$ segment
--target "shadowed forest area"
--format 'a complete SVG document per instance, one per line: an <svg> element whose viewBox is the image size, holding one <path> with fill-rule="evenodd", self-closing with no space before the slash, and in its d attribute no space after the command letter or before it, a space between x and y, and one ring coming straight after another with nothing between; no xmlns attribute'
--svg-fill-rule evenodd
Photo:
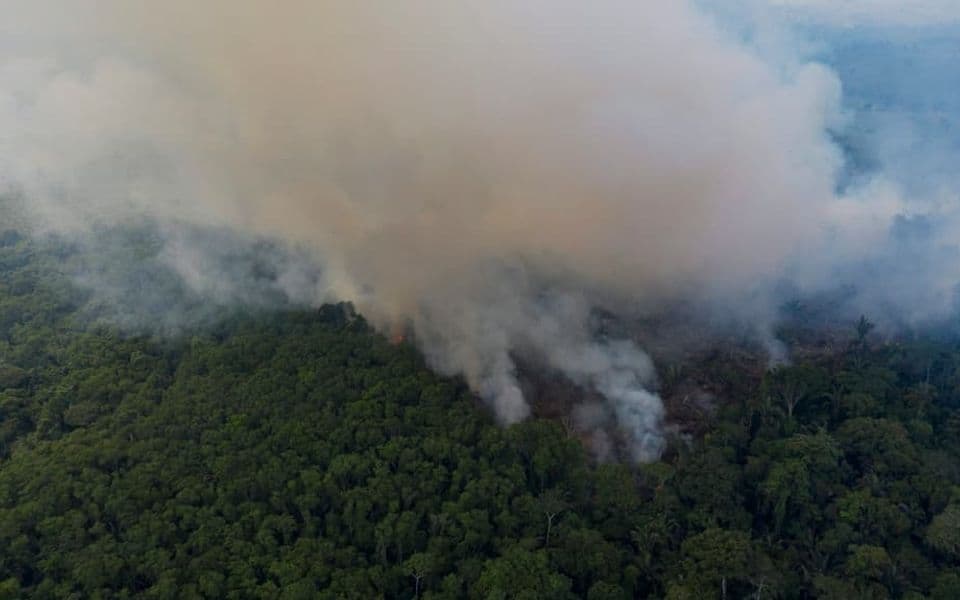
<svg viewBox="0 0 960 600"><path fill-rule="evenodd" d="M786 334L795 349L795 363L770 370L746 370L736 352L716 353L689 364L660 365L661 386L680 398L686 382L711 383L715 398L706 405L668 399L674 433L662 461L649 465L598 464L558 420L538 419L501 429L461 381L435 376L410 344L393 345L344 304L313 310L233 310L190 333L163 336L135 335L100 320L88 293L67 274L77 255L69 243L35 239L12 229L0 234L0 598L490 598L555 599L700 598L949 599L960 598L960 345L948 340L881 340L865 319L814 348L818 333L797 325Z"/></svg>

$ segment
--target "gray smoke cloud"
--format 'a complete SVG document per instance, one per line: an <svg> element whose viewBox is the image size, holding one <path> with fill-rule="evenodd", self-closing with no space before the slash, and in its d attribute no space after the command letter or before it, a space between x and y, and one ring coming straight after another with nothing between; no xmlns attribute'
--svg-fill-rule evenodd
<svg viewBox="0 0 960 600"><path fill-rule="evenodd" d="M780 52L767 54L720 26L700 8L686 1L575 0L386 2L221 0L164 2L3 0L4 13L19 16L0 25L0 176L28 198L39 223L54 230L82 231L97 223L120 223L145 218L168 224L163 258L193 288L218 298L241 295L204 242L176 232L175 223L285 242L322 268L284 266L283 294L306 305L345 298L385 330L411 331L433 366L445 373L463 375L506 424L523 419L531 412L517 377L516 356L521 353L604 397L637 460L655 459L662 446L662 410L649 357L628 339L607 339L592 326L591 311L598 306L627 314L658 310L679 298L702 298L704 305L734 307L745 315L770 313L774 298L761 292L786 273L805 289L819 289L845 271L860 279L865 265L888 261L890 228L911 216L941 214L951 199L930 200L922 214L895 183L877 174L844 194L836 191L845 158L831 135L848 123L839 77L828 67ZM946 306L956 270L936 273L936 314ZM947 226L935 234L948 249L959 231ZM889 301L917 306L930 298L919 293Z"/></svg>

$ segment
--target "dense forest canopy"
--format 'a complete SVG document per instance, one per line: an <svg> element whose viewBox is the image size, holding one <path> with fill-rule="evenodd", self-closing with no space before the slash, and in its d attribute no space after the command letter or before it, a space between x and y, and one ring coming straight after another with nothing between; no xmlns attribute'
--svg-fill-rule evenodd
<svg viewBox="0 0 960 600"><path fill-rule="evenodd" d="M814 347L815 332L798 325L785 333L798 347L796 363L753 375L742 371L730 353L661 368L665 392L693 379L719 390L711 407L683 414L683 401L671 408L677 433L660 463L644 465L598 464L560 422L539 418L501 429L461 382L432 375L411 345L390 343L343 304L315 310L234 310L188 334L138 335L98 319L89 294L67 274L82 254L69 244L9 229L0 236L0 598L592 598L960 598L960 348L950 341L882 341L866 319L853 324L828 347ZM149 260L149 248L127 236L131 260Z"/></svg>

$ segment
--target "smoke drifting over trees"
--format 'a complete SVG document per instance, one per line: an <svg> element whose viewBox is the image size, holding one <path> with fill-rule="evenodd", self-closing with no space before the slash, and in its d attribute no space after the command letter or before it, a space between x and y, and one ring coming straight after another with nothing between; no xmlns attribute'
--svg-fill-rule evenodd
<svg viewBox="0 0 960 600"><path fill-rule="evenodd" d="M282 292L301 304L347 299L382 328L411 331L434 366L445 373L462 373L506 423L522 419L530 412L517 380L515 357L520 352L604 397L640 461L659 453L661 411L649 358L629 340L599 337L590 314L598 306L623 314L649 313L681 299L746 318L773 314L776 285L786 278L799 289L814 292L842 283L861 286L858 307L878 300L905 320L942 318L952 312L958 274L956 198L950 190L909 201L881 171L838 193L845 155L833 138L848 122L840 80L829 67L792 57L772 59L726 31L695 5L675 0L638 3L625 1L343 2L182 1L57 3L6 1L22 17L0 29L0 175L26 198L40 224L81 233L97 223L158 222L167 246L162 255L192 287L226 297L243 295L217 261L225 243L222 232L284 242L297 251L282 254ZM896 294L875 280L880 272L895 275ZM291 256L320 268L291 266Z"/></svg>

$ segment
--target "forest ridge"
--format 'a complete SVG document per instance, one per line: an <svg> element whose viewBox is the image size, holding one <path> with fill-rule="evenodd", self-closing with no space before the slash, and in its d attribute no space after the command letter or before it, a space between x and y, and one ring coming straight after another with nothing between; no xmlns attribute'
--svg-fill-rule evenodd
<svg viewBox="0 0 960 600"><path fill-rule="evenodd" d="M431 374L411 345L394 346L341 305L315 311L233 314L198 333L164 338L128 335L84 317L88 298L63 272L73 258L70 246L8 230L0 239L0 598L591 598L960 598L960 348L936 340L873 344L868 322L850 327L848 346L768 373L758 386L743 378L737 396L714 408L701 436L673 439L663 461L650 465L595 464L587 451L556 422L536 419L503 430L461 383Z"/></svg>

